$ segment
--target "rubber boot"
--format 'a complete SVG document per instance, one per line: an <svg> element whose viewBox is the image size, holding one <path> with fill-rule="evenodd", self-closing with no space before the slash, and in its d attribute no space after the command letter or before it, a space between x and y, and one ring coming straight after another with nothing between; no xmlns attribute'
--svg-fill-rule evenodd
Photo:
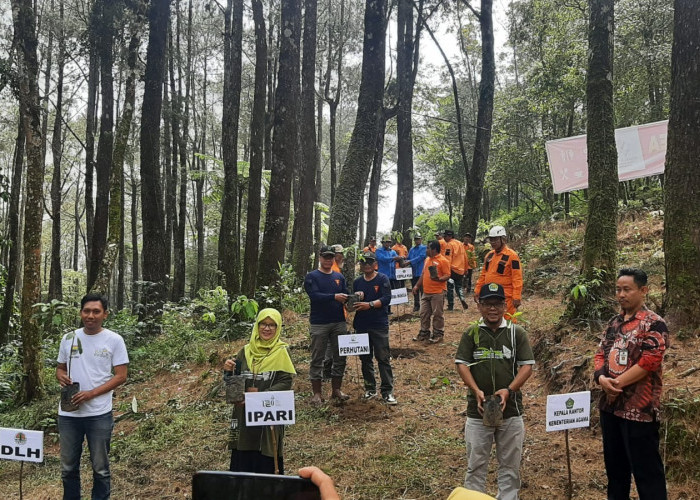
<svg viewBox="0 0 700 500"><path fill-rule="evenodd" d="M311 399L311 404L315 406L319 406L323 403L322 392L322 380L312 380L311 383L312 387L313 395Z"/></svg>
<svg viewBox="0 0 700 500"><path fill-rule="evenodd" d="M342 378L335 377L337 378L332 378L331 382L332 388L332 398L336 399L339 401L345 401L351 398L346 394L341 391Z"/></svg>

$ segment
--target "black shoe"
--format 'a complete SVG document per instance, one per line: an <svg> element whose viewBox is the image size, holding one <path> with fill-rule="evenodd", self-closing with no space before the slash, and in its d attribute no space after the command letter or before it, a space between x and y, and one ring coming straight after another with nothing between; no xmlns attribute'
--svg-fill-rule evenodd
<svg viewBox="0 0 700 500"><path fill-rule="evenodd" d="M462 306L464 310L467 310L469 306L465 299L460 299Z"/></svg>

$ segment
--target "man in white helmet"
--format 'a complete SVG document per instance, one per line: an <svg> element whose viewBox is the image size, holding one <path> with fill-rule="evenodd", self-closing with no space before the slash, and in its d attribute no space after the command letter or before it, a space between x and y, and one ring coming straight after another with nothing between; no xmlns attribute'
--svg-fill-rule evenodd
<svg viewBox="0 0 700 500"><path fill-rule="evenodd" d="M485 283L498 283L504 288L507 306L506 319L512 319L521 302L523 282L521 261L517 253L506 245L506 229L502 226L493 226L489 232L488 238L492 250L485 256L483 267L474 290L474 298L477 303L480 290Z"/></svg>

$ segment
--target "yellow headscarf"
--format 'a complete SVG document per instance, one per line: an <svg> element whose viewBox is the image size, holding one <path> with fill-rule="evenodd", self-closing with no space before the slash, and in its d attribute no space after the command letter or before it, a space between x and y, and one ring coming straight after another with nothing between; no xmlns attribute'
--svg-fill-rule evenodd
<svg viewBox="0 0 700 500"><path fill-rule="evenodd" d="M297 374L295 370L287 349L288 344L284 343L280 339L282 328L282 318L280 313L276 309L270 308L266 308L259 312L254 325L250 341L244 348L245 355L247 364L250 370L256 374L271 371L281 371L293 374ZM261 338L259 334L259 323L268 318L272 319L277 325L276 331L273 338L266 341Z"/></svg>

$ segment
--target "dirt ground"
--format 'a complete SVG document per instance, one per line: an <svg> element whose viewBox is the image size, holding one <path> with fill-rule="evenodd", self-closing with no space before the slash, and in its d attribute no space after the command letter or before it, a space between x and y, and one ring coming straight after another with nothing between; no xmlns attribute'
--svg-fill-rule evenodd
<svg viewBox="0 0 700 500"><path fill-rule="evenodd" d="M466 467L463 430L465 421L466 391L453 366L458 341L467 324L478 317L470 297L470 310L447 312L445 342L433 345L411 341L419 327L408 306L399 307L390 328L397 406L391 408L377 401L362 401L363 390L359 359L349 359L343 389L352 396L345 405L311 408L305 319L285 314L286 324L298 323L289 330L292 356L299 371L293 388L297 394L297 424L288 428L285 443L286 474L291 474L304 465L319 465L334 478L343 499L444 499L452 488L462 484ZM212 365L183 366L176 377L168 370L149 380L133 381L118 391L114 407L125 408L135 395L140 402L139 418L128 418L127 409L116 413L125 415L116 425L113 444L113 486L115 499L190 499L190 474L198 469L225 470L229 459L224 443L228 412L217 389L220 359L237 350L242 341L233 345L215 344ZM546 363L536 365L534 375L523 388L526 411L526 436L522 467L522 499L566 499L568 479L565 432L545 432L546 396L552 386L560 387L562 392L590 388L590 359L597 345L593 336L584 332L570 332L551 342L553 328L563 309L560 299L534 297L526 298L522 306L532 344L544 341L551 355ZM604 499L606 480L603 463L601 437L594 408L591 428L570 430L569 439L573 498L584 500ZM58 454L55 436L48 436L45 465L25 465L24 499L57 499L61 497ZM666 357L665 392L681 391L700 392L700 372L681 378L681 373L697 365L700 341L674 342ZM18 464L0 464L0 499L19 498ZM681 483L670 482L670 499L700 499L698 482ZM133 434L155 441L152 448L146 446L138 453L119 444ZM172 442L158 430L158 425L178 425L183 434ZM82 471L84 496L90 484L90 473L85 458ZM495 494L495 456L489 476L489 493ZM191 421L179 423L178 414L191 416Z"/></svg>

